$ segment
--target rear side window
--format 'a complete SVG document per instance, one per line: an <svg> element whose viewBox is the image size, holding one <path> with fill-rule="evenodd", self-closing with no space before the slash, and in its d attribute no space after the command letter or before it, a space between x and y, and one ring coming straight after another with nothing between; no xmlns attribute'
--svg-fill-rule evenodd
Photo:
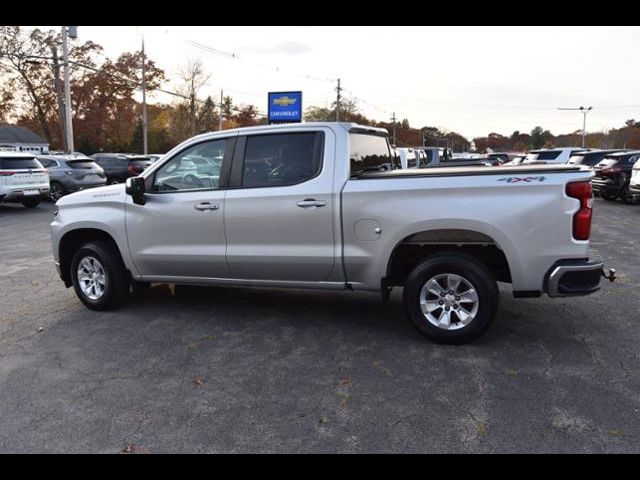
<svg viewBox="0 0 640 480"><path fill-rule="evenodd" d="M2 158L0 161L0 169L5 170L21 170L40 169L44 168L36 158Z"/></svg>
<svg viewBox="0 0 640 480"><path fill-rule="evenodd" d="M248 136L246 142L241 185L248 188L271 187L293 185L307 181L316 176L321 171L324 138L324 134L320 132L303 132L299 133L288 133Z"/></svg>
<svg viewBox="0 0 640 480"><path fill-rule="evenodd" d="M368 172L377 172L396 169L396 159L392 154L386 136L367 133L350 133L350 164L352 176ZM410 154L408 161L411 162L413 154Z"/></svg>

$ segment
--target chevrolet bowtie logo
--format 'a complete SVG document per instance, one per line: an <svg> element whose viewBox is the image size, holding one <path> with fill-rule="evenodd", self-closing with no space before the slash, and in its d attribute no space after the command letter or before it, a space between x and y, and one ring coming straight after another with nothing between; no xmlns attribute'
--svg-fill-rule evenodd
<svg viewBox="0 0 640 480"><path fill-rule="evenodd" d="M280 97L273 100L274 105L283 106L288 106L292 105L296 103L297 99L284 96L285 97Z"/></svg>

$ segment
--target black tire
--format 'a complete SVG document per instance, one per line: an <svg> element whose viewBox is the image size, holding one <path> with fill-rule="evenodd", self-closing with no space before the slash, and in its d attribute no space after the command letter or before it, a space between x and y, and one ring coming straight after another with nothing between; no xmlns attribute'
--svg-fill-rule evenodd
<svg viewBox="0 0 640 480"><path fill-rule="evenodd" d="M50 189L49 196L51 201L56 202L66 194L65 190L62 184L56 181L52 181L50 185Z"/></svg>
<svg viewBox="0 0 640 480"><path fill-rule="evenodd" d="M72 260L70 274L76 294L83 304L92 310L103 311L115 309L124 303L128 297L130 288L130 280L123 262L114 244L108 241L98 240L86 243L77 251ZM103 296L96 300L90 299L82 290L79 284L78 273L78 266L85 257L92 257L98 260L103 268L106 279Z"/></svg>
<svg viewBox="0 0 640 480"><path fill-rule="evenodd" d="M616 195L610 194L603 192L600 195L601 198L607 201L613 201L617 200L618 196Z"/></svg>
<svg viewBox="0 0 640 480"><path fill-rule="evenodd" d="M405 283L404 287L403 298L406 311L415 328L427 338L437 343L452 344L462 344L467 343L477 338L487 331L494 319L497 312L499 301L499 292L495 278L484 265L471 256L456 252L445 252L428 257L412 271ZM422 289L430 279L442 274L453 274L461 277L474 288L478 299L478 308L474 318L470 323L456 330L447 330L438 327L431 323L423 313L420 304L420 297ZM455 320L459 322L459 318L456 313Z"/></svg>
<svg viewBox="0 0 640 480"><path fill-rule="evenodd" d="M27 200L22 202L22 205L27 208L36 208L40 203L40 199L35 199L31 200Z"/></svg>

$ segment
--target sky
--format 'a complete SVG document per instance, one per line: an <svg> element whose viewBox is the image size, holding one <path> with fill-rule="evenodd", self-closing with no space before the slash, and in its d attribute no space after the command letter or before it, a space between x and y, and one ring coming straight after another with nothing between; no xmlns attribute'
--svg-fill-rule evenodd
<svg viewBox="0 0 640 480"><path fill-rule="evenodd" d="M79 26L79 41L93 41L103 46L105 55L111 57L137 49L144 34L147 54L165 71L169 80L164 88L173 89L180 70L191 59L200 59L211 78L199 95L203 98L210 94L218 99L221 89L238 103L252 103L264 112L267 107L267 91L303 90L303 105L329 106L335 98L335 79L340 78L346 97L357 97L360 109L367 117L385 121L395 112L398 119L407 118L413 127L434 126L458 132L470 138L496 132L509 135L515 130L527 132L539 125L557 134L573 132L582 128L582 115L577 112L559 111L558 107L594 106L587 120L587 131L600 131L620 126L629 118L640 119L640 27L500 27L432 27L316 27L294 26L244 27L238 26L183 27L179 26ZM150 101L169 102L171 97L157 93Z"/></svg>

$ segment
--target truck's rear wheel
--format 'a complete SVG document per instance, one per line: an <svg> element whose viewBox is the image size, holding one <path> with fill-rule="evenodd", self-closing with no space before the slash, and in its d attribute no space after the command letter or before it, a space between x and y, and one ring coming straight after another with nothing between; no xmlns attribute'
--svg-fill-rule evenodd
<svg viewBox="0 0 640 480"><path fill-rule="evenodd" d="M488 329L496 315L499 301L499 293L495 279L485 266L470 256L452 252L439 254L429 257L412 271L404 285L404 304L411 321L418 331L431 340L439 343L460 344L469 342L480 336Z"/></svg>
<svg viewBox="0 0 640 480"><path fill-rule="evenodd" d="M75 291L80 300L90 309L102 311L116 308L124 302L129 295L130 282L124 265L121 258L114 245L106 241L98 240L89 242L83 245L74 256L71 265L71 277Z"/></svg>

